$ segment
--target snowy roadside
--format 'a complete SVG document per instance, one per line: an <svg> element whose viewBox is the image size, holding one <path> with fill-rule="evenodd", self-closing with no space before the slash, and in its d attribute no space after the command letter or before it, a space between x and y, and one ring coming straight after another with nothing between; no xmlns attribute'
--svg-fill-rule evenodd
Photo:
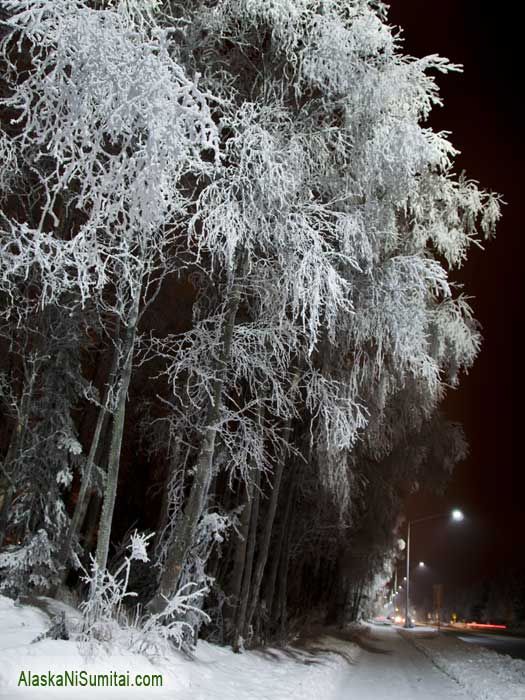
<svg viewBox="0 0 525 700"><path fill-rule="evenodd" d="M346 661L337 654L312 655L306 651L270 649L264 652L249 652L235 655L230 649L199 641L194 660L189 660L181 654L174 652L167 658L152 661L144 656L133 654L117 643L112 648L111 653L88 658L83 657L76 642L45 639L32 644L32 640L49 628L49 618L42 610L26 605L18 606L10 599L0 596L0 699L28 698L56 700L68 700L72 697L95 697L99 700L128 697L152 700L248 700L309 700L328 699L335 695L348 666ZM21 671L30 671L35 674L60 673L67 671L86 671L91 674L128 673L132 679L138 674L163 674L163 687L90 688L86 687L23 688L17 686ZM338 649L342 642L326 636L316 644L316 648ZM357 645L344 642L344 651L356 659L359 652ZM72 618L76 611L57 603Z"/></svg>
<svg viewBox="0 0 525 700"><path fill-rule="evenodd" d="M465 643L458 639L438 633L432 628L416 628L412 630L398 630L401 634L427 656L440 669L456 681L477 700L525 700L525 661L507 656L488 649Z"/></svg>

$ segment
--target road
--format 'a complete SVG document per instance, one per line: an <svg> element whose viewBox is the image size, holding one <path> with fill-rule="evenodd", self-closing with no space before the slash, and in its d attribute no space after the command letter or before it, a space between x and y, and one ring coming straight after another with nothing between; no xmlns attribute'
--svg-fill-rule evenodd
<svg viewBox="0 0 525 700"><path fill-rule="evenodd" d="M373 627L371 640L374 651L363 650L359 656L356 663L350 667L337 696L339 700L465 700L471 697L454 681L436 668L431 661L401 636L395 627Z"/></svg>
<svg viewBox="0 0 525 700"><path fill-rule="evenodd" d="M515 637L501 633L493 633L489 632L483 633L476 630L455 629L449 628L442 628L442 633L452 635L460 639L465 642L474 644L488 648L502 654L510 655L511 657L525 660L525 638L521 637Z"/></svg>

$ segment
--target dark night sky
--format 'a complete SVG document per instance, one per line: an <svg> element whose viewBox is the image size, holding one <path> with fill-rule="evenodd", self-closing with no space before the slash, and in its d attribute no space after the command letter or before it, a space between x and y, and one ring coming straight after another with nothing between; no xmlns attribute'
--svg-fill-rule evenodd
<svg viewBox="0 0 525 700"><path fill-rule="evenodd" d="M477 362L458 390L451 392L444 405L447 416L464 424L471 450L468 460L458 466L444 498L418 495L410 499L407 509L409 517L416 518L443 511L457 503L469 516L462 526L448 524L446 519L416 526L412 543L414 560L425 559L435 571L435 578L453 583L491 577L522 561L525 546L524 525L525 483L522 470L517 464L515 421L518 392L518 373L513 354L521 313L521 222L523 218L520 167L522 114L517 102L522 95L517 18L506 3L483 3L472 0L441 0L435 3L416 0L391 0L390 23L403 27L405 53L417 56L436 53L464 66L464 73L438 77L445 107L436 109L429 122L434 129L452 131L451 141L462 152L456 162L457 171L465 169L469 177L479 181L483 187L501 193L506 203L496 239L486 243L484 252L473 248L463 269L453 277L466 285L466 292L475 297L472 303L483 329L484 343Z"/></svg>

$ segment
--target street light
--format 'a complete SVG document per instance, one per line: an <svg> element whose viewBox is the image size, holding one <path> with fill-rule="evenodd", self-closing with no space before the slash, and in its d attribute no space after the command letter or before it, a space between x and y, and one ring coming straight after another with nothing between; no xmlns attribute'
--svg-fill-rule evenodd
<svg viewBox="0 0 525 700"><path fill-rule="evenodd" d="M409 520L407 526L406 559L406 578L405 601L405 619L404 628L411 628L409 610L409 600L410 578L410 541L411 525L419 523L424 521L436 519L449 515L448 513L443 513L413 520ZM464 516L461 510L454 508L450 514L453 521L459 522L463 520ZM418 566L424 566L424 562L420 562Z"/></svg>

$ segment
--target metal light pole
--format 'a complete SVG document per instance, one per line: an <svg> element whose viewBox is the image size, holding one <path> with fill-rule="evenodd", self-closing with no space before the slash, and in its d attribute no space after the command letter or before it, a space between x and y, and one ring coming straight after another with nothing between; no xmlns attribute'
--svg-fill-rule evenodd
<svg viewBox="0 0 525 700"><path fill-rule="evenodd" d="M405 609L405 619L404 628L410 628L411 624L409 612L410 567L410 543L411 525L425 521L436 519L448 516L450 513L443 513L413 520L408 522L407 527L406 558L406 586ZM461 510L455 508L450 514L453 520L458 522L463 520L464 516Z"/></svg>
<svg viewBox="0 0 525 700"><path fill-rule="evenodd" d="M408 521L407 534L406 559L406 586L405 595L406 593L405 602L405 619L404 628L410 628L409 605L409 595L410 579L409 575L410 569L410 543L411 521Z"/></svg>
<svg viewBox="0 0 525 700"><path fill-rule="evenodd" d="M395 591L397 595L397 563L396 566L394 573L394 584L393 591Z"/></svg>

